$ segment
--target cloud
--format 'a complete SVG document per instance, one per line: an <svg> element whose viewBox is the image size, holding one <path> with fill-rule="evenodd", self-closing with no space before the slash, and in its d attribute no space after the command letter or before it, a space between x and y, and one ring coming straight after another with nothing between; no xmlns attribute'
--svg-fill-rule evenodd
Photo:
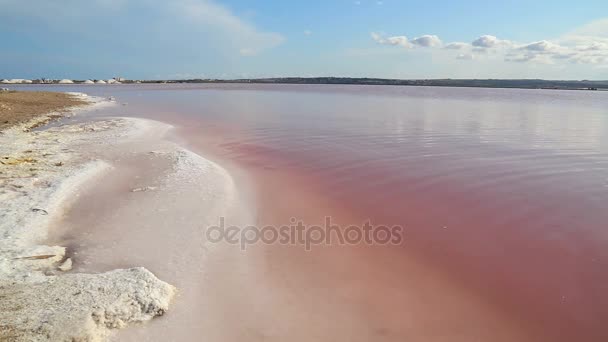
<svg viewBox="0 0 608 342"><path fill-rule="evenodd" d="M460 42L454 42L447 44L445 47L445 49L459 50L467 48L470 48L470 46L468 43Z"/></svg>
<svg viewBox="0 0 608 342"><path fill-rule="evenodd" d="M226 8L214 2L206 0L180 0L170 2L170 6L174 6L175 12L179 13L181 18L188 19L194 25L210 26L220 31L224 38L237 47L241 55L246 56L251 56L256 55L262 51L279 45L284 42L285 38L281 35L277 33L260 31L254 26L240 19Z"/></svg>
<svg viewBox="0 0 608 342"><path fill-rule="evenodd" d="M505 55L504 60L508 62L518 62L516 63L533 62L543 64L554 64L554 62L550 56L542 54L528 53L516 53L510 52Z"/></svg>
<svg viewBox="0 0 608 342"><path fill-rule="evenodd" d="M386 45L396 46L400 46L405 48L422 47L439 47L442 43L438 36L434 35L424 35L410 40L405 36L399 36L385 37L378 33L372 32L371 35L372 39L379 44Z"/></svg>
<svg viewBox="0 0 608 342"><path fill-rule="evenodd" d="M505 60L519 62L528 62L551 63L568 62L576 64L600 65L608 63L608 19L593 22L566 34L554 40L543 40L521 45L507 54Z"/></svg>
<svg viewBox="0 0 608 342"><path fill-rule="evenodd" d="M489 48L508 47L512 45L512 41L498 39L497 37L490 35L482 35L471 43L472 46L480 48Z"/></svg>
<svg viewBox="0 0 608 342"><path fill-rule="evenodd" d="M214 49L229 50L236 54L251 56L284 43L285 38L279 33L265 31L239 17L226 7L212 0L176 0L170 1L148 0L100 0L57 2L45 0L0 0L0 19L18 18L22 21L40 22L48 26L47 30L84 39L95 40L104 44L118 46L127 46L145 42L154 43L161 49L164 45L167 49L179 49L175 43L195 35L209 47ZM183 44L180 49L202 50L201 46L187 45Z"/></svg>
<svg viewBox="0 0 608 342"><path fill-rule="evenodd" d="M444 50L450 50L459 51L452 57L462 60L476 59L476 56L482 59L502 57L503 61L522 63L528 62L544 64L570 63L596 65L608 64L608 19L593 22L571 32L556 39L547 39L526 43L518 43L508 40L498 38L492 35L481 35L470 43L454 42L444 45L439 37L435 35L424 35L410 40L405 36L399 36L385 37L376 33L372 33L372 38L379 44L409 48L422 47L431 49L440 48Z"/></svg>
<svg viewBox="0 0 608 342"><path fill-rule="evenodd" d="M312 31L310 30L304 30L303 33L304 35L308 36L312 35Z"/></svg>
<svg viewBox="0 0 608 342"><path fill-rule="evenodd" d="M560 49L561 47L557 44L550 42L546 40L530 43L520 47L520 49L525 50L527 50L535 52L547 52L556 51Z"/></svg>
<svg viewBox="0 0 608 342"><path fill-rule="evenodd" d="M494 36L488 35L483 35L472 42L472 46L484 48L489 48L494 47L497 43L498 39Z"/></svg>
<svg viewBox="0 0 608 342"><path fill-rule="evenodd" d="M608 18L594 21L572 31L556 39L556 44L560 44L561 48L553 53L552 57L558 59L563 59L575 64L591 64L600 66L608 64Z"/></svg>
<svg viewBox="0 0 608 342"><path fill-rule="evenodd" d="M600 42L592 42L591 44L582 47L582 51L599 51L608 50L608 43Z"/></svg>
<svg viewBox="0 0 608 342"><path fill-rule="evenodd" d="M386 45L399 46L407 48L409 48L413 47L413 44L411 44L406 36L400 36L386 37L386 38L379 34L372 31L371 35L372 39L379 44Z"/></svg>
<svg viewBox="0 0 608 342"><path fill-rule="evenodd" d="M405 36L397 36L393 37L389 37L385 39L384 40L384 44L395 45L406 47L412 47L412 45Z"/></svg>
<svg viewBox="0 0 608 342"><path fill-rule="evenodd" d="M474 55L470 53L465 53L463 54L458 54L456 57L456 59L463 60L472 60L474 59Z"/></svg>
<svg viewBox="0 0 608 342"><path fill-rule="evenodd" d="M423 47L436 47L441 45L442 43L438 36L434 35L423 35L412 40L411 43Z"/></svg>
<svg viewBox="0 0 608 342"><path fill-rule="evenodd" d="M562 40L581 43L587 43L591 40L601 42L608 43L608 18L597 20L589 23L571 31L560 38Z"/></svg>

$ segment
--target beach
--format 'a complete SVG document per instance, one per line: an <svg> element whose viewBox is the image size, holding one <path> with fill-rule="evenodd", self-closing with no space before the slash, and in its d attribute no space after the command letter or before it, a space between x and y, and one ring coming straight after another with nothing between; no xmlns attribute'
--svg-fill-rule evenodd
<svg viewBox="0 0 608 342"><path fill-rule="evenodd" d="M63 116L71 108L87 105L87 102L78 94L72 94L53 92L38 92L34 93L10 91L8 89L0 92L0 130L21 124L22 127L33 128L40 125Z"/></svg>
<svg viewBox="0 0 608 342"><path fill-rule="evenodd" d="M71 271L81 263L77 247L48 244L49 239L60 230L62 217L78 199L81 190L87 185L114 171L113 161L96 158L93 153L101 147L106 151L122 151L142 134L161 133L169 126L151 124L140 120L110 119L71 125L61 125L45 130L32 130L56 118L115 105L106 99L89 97L84 94L13 93L12 102L8 102L19 118L15 120L3 115L7 127L0 133L0 200L2 204L0 227L0 310L5 313L0 318L0 340L72 340L95 341L107 338L111 330L147 320L164 314L176 292L175 287L158 279L147 269L135 265L102 273L89 274ZM179 159L179 151L168 149L167 156Z"/></svg>
<svg viewBox="0 0 608 342"><path fill-rule="evenodd" d="M2 223L0 227L2 254L0 272L0 307L11 314L0 317L0 338L11 340L105 340L113 337L116 329L146 321L169 312L172 301L178 309L161 326L163 332L174 338L184 332L184 338L195 336L190 328L202 317L199 291L204 285L204 263L209 248L203 238L202 227L213 224L219 216L229 216L236 225L252 221L230 174L218 165L164 138L172 126L153 120L130 118L114 118L78 119L83 114L98 111L110 111L119 104L110 99L73 93L68 95L79 101L79 107L61 107L63 115L51 109L44 115L31 115L31 120L14 124L0 135L2 162ZM139 340L141 334L158 337L158 331L138 328L119 336L120 340ZM33 129L67 114L78 123L55 123L50 127L37 130ZM19 93L20 97L37 98L37 93Z"/></svg>
<svg viewBox="0 0 608 342"><path fill-rule="evenodd" d="M183 326L192 326L202 315L193 315L200 310L201 299L195 300L205 277L202 272L207 250L201 227L213 224L218 216L229 216L236 225L251 222L231 176L220 166L163 138L172 126L157 121L131 118L103 118L79 120L80 115L119 106L112 98L90 97L82 93L11 92L10 106L3 117L6 127L0 135L0 199L2 203L0 231L0 309L7 314L0 317L0 339L8 340L98 341L113 337L113 330L164 315L176 295L185 296L187 301L177 301L178 308L163 330L175 338L183 330L191 338L194 333ZM170 279L172 284L162 281L146 268L137 266L139 261ZM58 122L47 128L37 129L52 121L74 117L77 123L65 124ZM135 336L123 335L121 340L138 340L136 329Z"/></svg>

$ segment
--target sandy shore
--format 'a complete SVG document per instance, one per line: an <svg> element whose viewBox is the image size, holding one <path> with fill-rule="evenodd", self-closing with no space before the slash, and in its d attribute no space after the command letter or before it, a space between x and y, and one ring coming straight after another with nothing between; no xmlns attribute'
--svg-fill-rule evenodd
<svg viewBox="0 0 608 342"><path fill-rule="evenodd" d="M242 196L242 183L236 180L222 167L165 139L159 139L167 129L167 125L154 121L128 119L127 122L141 126L147 132L116 148L105 148L90 152L98 159L112 161L114 167L111 172L103 174L97 181L88 183L82 190L78 200L66 214L61 226L56 229L52 237L53 244L68 246L77 256L73 265L75 272L104 272L133 265L143 265L160 278L169 282L179 290L167 314L141 327L135 326L121 331L111 340L120 341L149 341L230 340L218 338L218 334L230 331L233 322L226 319L225 310L240 308L244 302L234 302L235 295L246 298L252 294L242 289L249 283L236 281L233 275L252 272L245 257L240 254L238 247L209 243L205 238L205 228L218 223L218 217L226 217L231 224L243 225L249 222L249 210Z"/></svg>
<svg viewBox="0 0 608 342"><path fill-rule="evenodd" d="M77 200L83 186L112 171L114 161L95 158L89 151L102 148L120 150L125 143L131 142L147 132L149 125L126 119L110 119L87 123L61 126L42 131L31 131L31 128L49 120L59 113L50 112L4 130L0 133L0 204L0 313L0 340L33 341L96 341L108 337L111 329L124 327L131 323L146 321L167 311L176 291L174 287L160 280L144 268L126 268L91 274L71 272L72 264L78 262L78 257L66 247L46 244L50 235L61 223L63 215ZM81 100L91 102L85 110L112 104L83 96Z"/></svg>
<svg viewBox="0 0 608 342"><path fill-rule="evenodd" d="M6 91L0 91L0 130L6 129L15 125L22 125L22 127L33 127L41 125L51 120L65 115L75 108L89 104L80 94L74 93L38 92L21 92L4 90Z"/></svg>

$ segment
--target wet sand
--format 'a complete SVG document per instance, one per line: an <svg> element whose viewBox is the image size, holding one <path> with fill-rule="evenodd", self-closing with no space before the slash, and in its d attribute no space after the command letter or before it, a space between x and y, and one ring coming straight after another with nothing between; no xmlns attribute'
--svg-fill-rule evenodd
<svg viewBox="0 0 608 342"><path fill-rule="evenodd" d="M49 113L53 113L53 115L38 123L39 126L54 118L58 118L62 116L61 112L67 112L71 108L78 106L83 106L87 103L78 96L64 93L50 92L30 92L0 91L0 130L8 128L12 126L25 123L37 117L44 116Z"/></svg>

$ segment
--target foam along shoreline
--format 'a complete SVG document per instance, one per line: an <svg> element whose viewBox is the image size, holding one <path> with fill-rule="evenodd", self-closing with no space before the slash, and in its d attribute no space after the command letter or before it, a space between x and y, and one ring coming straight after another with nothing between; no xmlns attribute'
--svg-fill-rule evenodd
<svg viewBox="0 0 608 342"><path fill-rule="evenodd" d="M113 170L112 162L91 158L90 150L101 148L119 150L122 144L141 137L148 126L136 120L110 119L93 122L55 127L42 131L29 131L46 118L42 116L29 122L4 130L0 136L0 156L3 162L0 167L0 299L0 340L57 341L85 340L90 341L102 340L110 334L111 329L124 327L131 323L147 321L166 312L176 291L174 287L158 279L143 267L113 270L105 273L91 274L70 272L73 262L78 262L77 256L69 257L65 247L46 245L50 230L61 221L62 215L78 199L80 187ZM75 112L111 105L111 103L90 97L91 105Z"/></svg>

